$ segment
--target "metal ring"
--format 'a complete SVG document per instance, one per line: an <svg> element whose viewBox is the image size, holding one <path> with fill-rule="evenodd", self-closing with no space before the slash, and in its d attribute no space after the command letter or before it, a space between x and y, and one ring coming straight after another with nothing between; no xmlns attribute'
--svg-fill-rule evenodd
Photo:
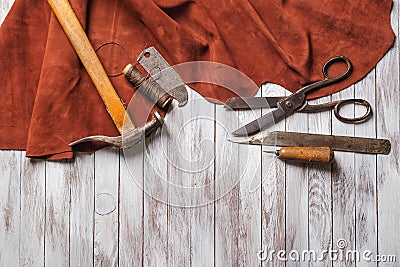
<svg viewBox="0 0 400 267"><path fill-rule="evenodd" d="M368 101L367 101L363 99L345 99L347 100L342 100L337 103L334 108L334 113L336 118L340 121L346 123L354 123L352 124L361 123L367 121L372 115L372 110L371 106ZM347 118L340 115L339 111L341 107L350 103L359 104L365 106L366 110L365 114L359 117L351 118Z"/></svg>
<svg viewBox="0 0 400 267"><path fill-rule="evenodd" d="M326 79L330 79L334 80L339 81L349 76L352 71L352 65L350 59L344 56L337 56L328 60L324 65L322 69L323 74ZM347 65L347 69L346 72L341 75L337 77L330 77L328 73L328 71L329 67L335 63L339 63L340 62L344 63Z"/></svg>

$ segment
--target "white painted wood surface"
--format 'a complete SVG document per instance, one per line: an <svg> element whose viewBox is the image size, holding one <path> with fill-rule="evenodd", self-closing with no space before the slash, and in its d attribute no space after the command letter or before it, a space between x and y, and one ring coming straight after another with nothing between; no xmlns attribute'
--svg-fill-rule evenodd
<svg viewBox="0 0 400 267"><path fill-rule="evenodd" d="M318 133L387 138L393 143L390 156L335 153L336 163L330 166L284 163L261 151L266 148L244 146L226 142L227 133L246 121L258 116L261 112L228 112L221 106L208 103L203 99L197 99L181 110L168 114L168 124L154 136L146 140L144 152L137 148L123 153L113 149L106 149L90 155L80 154L74 161L48 162L27 159L24 152L0 151L0 266L91 266L189 266L308 266L376 266L377 262L332 260L328 258L316 262L280 261L277 252L283 249L289 258L291 250L313 250L318 254L330 249L337 250L337 240L344 239L348 250L371 251L372 255L395 255L398 263L380 263L380 266L400 266L400 164L399 141L400 119L399 48L397 38L395 45L373 71L361 82L335 95L318 100L318 102L351 97L367 99L374 107L374 117L364 124L348 125L338 122L330 112L314 114L296 114L276 125L274 129ZM392 27L399 36L399 1L395 0L392 12ZM277 86L265 85L259 93L264 96L280 95L286 92ZM2 22L14 0L0 0L0 22ZM272 260L259 261L260 249L264 249L264 258L274 249ZM360 111L349 108L344 114L352 114ZM190 92L192 99L196 97L196 93ZM187 186L187 191L176 185Z"/></svg>
<svg viewBox="0 0 400 267"><path fill-rule="evenodd" d="M264 254L266 254L270 251L275 251L277 252L286 249L286 181L285 162L278 160L272 155L264 153L262 155L262 184L261 189L262 211L261 223L262 227L262 250L264 250ZM278 96L287 94L283 88L276 85L269 84L263 87L262 94L264 96ZM272 257L270 260L261 262L263 266L285 266L285 262L280 260L276 257ZM285 123L283 120L282 122L274 126L276 131L285 131ZM270 110L263 110L263 114L267 113Z"/></svg>

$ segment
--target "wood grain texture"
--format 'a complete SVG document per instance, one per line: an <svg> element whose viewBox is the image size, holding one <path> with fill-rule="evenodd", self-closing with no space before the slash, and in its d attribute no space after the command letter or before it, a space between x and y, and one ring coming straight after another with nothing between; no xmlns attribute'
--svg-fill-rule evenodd
<svg viewBox="0 0 400 267"><path fill-rule="evenodd" d="M61 162L46 162L46 207L45 234L45 265L54 266L68 265L70 261L69 247L70 243L70 190L71 164L71 160L65 160Z"/></svg>
<svg viewBox="0 0 400 267"><path fill-rule="evenodd" d="M40 160L32 160L25 157L25 152L22 152L21 165L21 211L20 254L20 265L25 266L43 266L45 258L44 240L45 234L45 162Z"/></svg>
<svg viewBox="0 0 400 267"><path fill-rule="evenodd" d="M94 211L94 204L95 200L94 189L95 191L94 184L95 169L94 154L90 155L83 154L76 156L74 161L71 166L70 187L70 252L70 262L71 266L88 266L93 265L94 259Z"/></svg>
<svg viewBox="0 0 400 267"><path fill-rule="evenodd" d="M193 144L192 139L196 135L192 132L191 123L192 106L194 101L192 98L193 94L189 91L189 99L188 104L181 108L176 108L168 114L167 121L169 126L168 157L169 162L168 167L169 188L168 193L168 264L174 266L186 266L190 265L191 244L190 209L186 207L191 206L191 153ZM165 175L165 170L161 173Z"/></svg>
<svg viewBox="0 0 400 267"><path fill-rule="evenodd" d="M308 164L302 163L290 163L286 162L286 250L288 253L293 250L302 251L308 249L308 189L309 185L308 180ZM295 113L286 119L286 131L303 132L308 132L308 114ZM301 262L303 261L296 262L290 261L290 264L301 266L307 266L309 262Z"/></svg>
<svg viewBox="0 0 400 267"><path fill-rule="evenodd" d="M20 190L21 152L15 151L0 151L0 229L0 265L5 266L11 266L20 265L19 245L20 229Z"/></svg>
<svg viewBox="0 0 400 267"><path fill-rule="evenodd" d="M337 242L343 239L347 244L345 249L354 250L355 248L355 207L356 203L355 196L355 188L354 153L338 152L335 153L335 161L332 170L332 193L333 197L332 201L333 209L333 249L338 249ZM335 135L354 136L354 125L350 124L345 124L339 121L332 114L332 134ZM332 96L333 101L340 99L354 98L354 85ZM354 107L349 105L342 107L341 112L342 116L350 117L354 116ZM348 261L334 261L332 266L352 266L356 263L353 259Z"/></svg>
<svg viewBox="0 0 400 267"><path fill-rule="evenodd" d="M143 210L143 203L144 193L142 189L143 183L143 153L130 152L125 149L120 165L120 178L119 211L119 266L142 266L143 262ZM134 169L134 173L130 171ZM142 146L142 143L137 146Z"/></svg>
<svg viewBox="0 0 400 267"><path fill-rule="evenodd" d="M261 248L261 192L260 188L261 178L261 160L262 146L251 146L241 145L239 148L239 160L237 163L238 167L239 181L238 210L239 214L238 221L239 230L238 243L238 266L254 266L258 265L257 253ZM255 111L239 111L238 113L239 123L242 125L261 116L261 110L257 110ZM257 96L261 96L261 91L260 89Z"/></svg>
<svg viewBox="0 0 400 267"><path fill-rule="evenodd" d="M318 253L317 256L324 251L332 248L332 207L331 202L332 198L331 185L331 165L320 165L310 164L308 176L309 182L308 190L309 198L308 202L309 240L309 249ZM331 134L331 112L321 112L319 113L311 113L308 115L309 129L309 133ZM331 266L332 263L328 257L318 262L312 262L311 266ZM313 102L317 104L329 102L332 97L324 97Z"/></svg>
<svg viewBox="0 0 400 267"><path fill-rule="evenodd" d="M216 198L215 209L215 236L214 240L215 258L215 266L237 266L239 261L238 256L238 241L239 235L238 220L239 216L238 205L239 188L237 185L239 178L239 170L238 166L239 158L239 145L234 143L227 143L226 139L232 131L238 128L239 124L238 118L235 112L226 110L221 106L217 104L215 120L217 121L215 133L215 172L214 176L215 182L215 194Z"/></svg>
<svg viewBox="0 0 400 267"><path fill-rule="evenodd" d="M397 37L394 46L378 65L376 70L377 136L380 137L384 136L389 138L392 143L392 152L388 157L378 156L377 161L377 188L378 232L378 253L382 254L397 255L397 263L390 264L395 267L400 260L400 235L398 234L400 230L399 217L400 219L400 211L398 207L400 203L400 196L399 192L400 188L400 157L399 153L400 149L399 139L400 133L399 119L400 115L399 62L399 42ZM395 0L393 5L392 12L393 15L391 19L392 27L398 37L399 35L399 1Z"/></svg>
<svg viewBox="0 0 400 267"><path fill-rule="evenodd" d="M263 252L262 256L267 258L265 261L261 261L262 266L285 266L285 262L277 260L277 257L268 258L270 252L284 250L286 249L286 201L285 182L286 178L285 165L286 165L284 161L277 160L275 156L267 153L262 153L262 169L261 206L262 218L261 216L262 232L261 248ZM287 93L282 87L271 84L267 84L262 87L262 96L277 96L284 95ZM282 122L274 126L275 130L285 131L285 123ZM266 109L262 111L263 115L271 110ZM269 147L263 147L266 151Z"/></svg>
<svg viewBox="0 0 400 267"><path fill-rule="evenodd" d="M190 148L190 185L191 191L190 195L191 199L190 220L190 264L193 266L214 266L214 211L215 187L214 174L215 150L214 146L215 134L215 123L214 119L215 115L215 105L210 103L191 89L188 95L194 100L191 104L191 118L193 118L190 128L191 143Z"/></svg>
<svg viewBox="0 0 400 267"><path fill-rule="evenodd" d="M333 150L329 147L286 147L279 149L278 153L280 159L291 161L308 163L323 164L328 164L332 162L333 158Z"/></svg>
<svg viewBox="0 0 400 267"><path fill-rule="evenodd" d="M165 128L156 131L151 137L147 139L144 154L144 168L143 172L144 196L144 201L143 210L144 214L143 225L144 228L143 261L144 266L168 266L168 229L168 208L166 204L168 200L168 184L164 181L168 181L168 171L167 158L160 156L160 153L168 153L168 145L164 147L166 137L162 132ZM163 126L170 127L168 123Z"/></svg>
<svg viewBox="0 0 400 267"><path fill-rule="evenodd" d="M99 266L114 266L118 264L119 231L118 230L119 225L118 223L119 175L119 150L112 148L108 148L95 154L95 188L94 193L95 197L94 204L95 202L94 209L95 213L94 220L94 265Z"/></svg>
<svg viewBox="0 0 400 267"><path fill-rule="evenodd" d="M377 229L376 180L377 171L376 166L377 155L355 154L355 176L356 182L355 186L356 212L355 224L356 232L356 249L360 251L368 250L377 255ZM355 85L355 97L364 99L371 103L376 108L375 85L375 70L373 70L365 79ZM373 114L373 117L368 121L362 124L355 125L355 136L375 138L376 136L376 114ZM363 259L362 262L363 266L375 266L375 262L367 262ZM356 115L364 110L356 110ZM376 112L376 109L372 112Z"/></svg>

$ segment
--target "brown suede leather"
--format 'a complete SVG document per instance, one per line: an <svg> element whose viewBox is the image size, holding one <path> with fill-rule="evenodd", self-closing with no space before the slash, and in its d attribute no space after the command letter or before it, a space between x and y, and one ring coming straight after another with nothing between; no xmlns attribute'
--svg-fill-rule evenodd
<svg viewBox="0 0 400 267"><path fill-rule="evenodd" d="M394 35L390 26L391 0L328 1L290 0L192 0L70 0L94 47L109 41L116 41L125 47L134 58L147 46L155 46L166 59L172 64L198 60L219 62L233 66L247 75L258 85L267 82L277 83L293 92L305 84L322 78L321 67L327 59L337 55L343 55L350 58L354 66L353 74L344 82L324 89L311 96L315 98L336 92L363 78L377 63L393 43ZM119 135L108 115L98 94L46 1L42 0L16 0L0 31L0 71L2 78L0 98L0 149L27 149L27 156L48 158L53 160L72 157L73 153L68 143L89 135ZM117 47L106 47L99 52L99 56L109 73L120 72L128 61L125 54ZM208 98L223 101L235 94L226 89L198 84L194 87L199 93ZM119 95L128 104L134 91L124 77L110 78ZM142 106L150 106L145 98L139 96L134 99L139 103L133 112L135 124L140 125L148 118ZM256 92L254 88L238 92L243 96L251 96Z"/></svg>

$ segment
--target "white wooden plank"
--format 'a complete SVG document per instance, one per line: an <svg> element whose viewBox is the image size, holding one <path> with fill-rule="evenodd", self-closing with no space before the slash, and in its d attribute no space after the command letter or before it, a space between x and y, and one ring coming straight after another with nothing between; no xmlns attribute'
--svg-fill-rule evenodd
<svg viewBox="0 0 400 267"><path fill-rule="evenodd" d="M360 154L355 154L355 166L354 166L356 182L355 186L356 216L356 235L356 249L360 252L368 250L377 255L377 226L376 185L376 155ZM375 93L375 69L364 79L355 85L355 97L361 99L366 99L373 107L374 110L376 108ZM376 138L376 114L370 120L361 124L355 125L355 136ZM361 262L363 266L375 266L375 262L367 262L361 258ZM356 107L356 116L361 115L366 109Z"/></svg>
<svg viewBox="0 0 400 267"><path fill-rule="evenodd" d="M94 219L94 154L89 155L83 154L77 154L74 161L71 165L70 186L71 190L70 217L70 266L89 266L93 265L93 255L94 247L93 248Z"/></svg>
<svg viewBox="0 0 400 267"><path fill-rule="evenodd" d="M45 232L45 265L50 266L55 266L68 265L70 260L69 255L69 237L70 233L69 230L70 220L69 216L70 202L70 190L71 160L65 160L61 162L46 162L46 209Z"/></svg>
<svg viewBox="0 0 400 267"><path fill-rule="evenodd" d="M285 162L277 159L274 154L264 153L262 155L262 209L262 216L261 220L262 224L262 252L258 255L263 266L285 266L285 262L280 260L276 257L269 257L270 253L273 251L277 252L286 248L285 239L285 212L286 208L285 189ZM281 87L273 84L267 84L262 87L262 95L267 97L276 96L283 96L288 92ZM276 130L285 131L285 121L275 125L271 130ZM265 109L261 112L265 114L271 111L271 109ZM271 150L271 147L263 147L263 150Z"/></svg>
<svg viewBox="0 0 400 267"><path fill-rule="evenodd" d="M20 238L20 168L21 152L9 151L2 151L0 154L0 196L1 200L0 209L0 234L1 238L0 259L0 265L8 266L19 265L21 261L19 254L19 241L16 240ZM2 24L14 1L10 0L0 0L0 25Z"/></svg>
<svg viewBox="0 0 400 267"><path fill-rule="evenodd" d="M239 145L231 142L227 142L227 138L232 131L238 128L239 124L238 118L235 111L227 111L222 105L216 105L216 118L215 149L215 196L217 200L215 204L215 266L237 266L239 261L238 256L238 240L239 236L238 221L239 215L238 206L239 188L237 184L239 180L239 170L238 166L239 158Z"/></svg>
<svg viewBox="0 0 400 267"><path fill-rule="evenodd" d="M190 129L191 133L190 156L191 165L190 170L191 206L190 213L190 264L193 266L214 266L214 204L215 196L214 187L215 183L214 178L214 162L215 158L214 151L215 105L207 101L202 97L193 91L190 91L193 100L191 104L191 122Z"/></svg>
<svg viewBox="0 0 400 267"><path fill-rule="evenodd" d="M293 250L299 251L308 250L308 199L309 201L308 190L309 186L308 179L308 168L306 163L302 163L286 162L286 249L287 253ZM286 119L286 130L296 132L308 132L308 118L307 114L301 113L294 113ZM290 261L291 264L295 264L299 266L307 266L309 262L296 262Z"/></svg>
<svg viewBox="0 0 400 267"><path fill-rule="evenodd" d="M168 145L167 141L168 137L167 133L170 126L167 120L165 125L154 133L151 137L146 139L146 145L144 153L144 168L143 172L144 182L144 214L143 225L144 229L143 260L144 266L168 266L168 229L167 212L168 208L166 204L168 201L168 163L165 155L168 155Z"/></svg>
<svg viewBox="0 0 400 267"><path fill-rule="evenodd" d="M119 220L120 224L119 229L119 262L120 266L142 266L143 260L143 205L144 191L142 190L143 186L143 148L137 149L136 145L134 148L124 150L123 158L121 155L120 184L120 189ZM143 147L142 143L137 146Z"/></svg>
<svg viewBox="0 0 400 267"><path fill-rule="evenodd" d="M21 174L21 220L20 249L20 265L25 266L44 266L44 252L45 214L45 162L42 160L36 160L25 158L25 152L22 152L21 165L22 169Z"/></svg>
<svg viewBox="0 0 400 267"><path fill-rule="evenodd" d="M20 191L15 197L20 197L20 214L18 220L20 220L19 247L16 251L16 247L9 246L8 242L0 242L7 245L8 249L0 250L5 253L4 257L14 261L14 263L3 261L0 254L0 265L10 266L18 264L15 262L17 259L14 254L18 251L19 265L40 266L44 264L44 236L45 200L44 196L45 188L45 166L44 162L31 161L25 158L25 153L9 151L2 155L0 157L4 158L4 162L11 167L15 164L15 159L14 155L20 154L19 157L21 157L19 164L21 164ZM0 0L0 26L5 18L14 2L14 0ZM13 174L13 170L6 175L1 172L0 177L6 177ZM8 250L13 248L14 252L8 255ZM8 187L1 186L4 190ZM7 234L3 236L7 239ZM20 170L15 169L14 172ZM0 229L1 236L2 234Z"/></svg>
<svg viewBox="0 0 400 267"><path fill-rule="evenodd" d="M172 112L168 113L168 124L169 128L168 145L168 156L169 162L168 166L169 178L168 205L168 264L175 266L190 266L191 241L190 228L190 210L185 207L191 206L191 148L193 144L193 134L191 124L192 106L194 103L192 96L194 91L189 90L189 102L183 107L174 109Z"/></svg>
<svg viewBox="0 0 400 267"><path fill-rule="evenodd" d="M258 265L258 260L256 256L261 247L261 160L262 146L241 145L238 152L239 156L238 166L239 184L238 209L239 216L238 221L239 225L238 248L238 264L241 266L254 266ZM247 122L255 119L261 117L261 110L256 110L252 111L239 111L239 124L242 125ZM261 91L260 89L256 96L261 96Z"/></svg>
<svg viewBox="0 0 400 267"><path fill-rule="evenodd" d="M94 264L97 266L114 266L118 264L118 217L119 175L119 150L112 148L106 148L95 153L95 188L94 193L95 197L94 206L95 211L94 238Z"/></svg>
<svg viewBox="0 0 400 267"><path fill-rule="evenodd" d="M328 251L332 246L332 224L331 195L331 165L315 164L309 164L309 174L308 172L309 185L308 189L309 199L308 210L309 208L309 249L316 252L317 257L322 254L323 251ZM318 112L316 113L310 113L308 117L310 133L327 134L331 133L331 112ZM314 262L313 258L310 263L314 266L330 266L331 264L329 257L326 257L322 260L318 260ZM324 97L309 103L312 104L322 104L330 101L331 97Z"/></svg>
<svg viewBox="0 0 400 267"><path fill-rule="evenodd" d="M20 176L21 168L20 164L21 160L21 152L13 151L0 151L0 229L0 265L5 266L18 266L20 263L19 247L20 227Z"/></svg>
<svg viewBox="0 0 400 267"><path fill-rule="evenodd" d="M335 152L335 161L332 168L333 198L333 249L339 249L337 244L340 240L344 240L343 244L345 245L342 251L351 250L355 250L355 186L354 153L338 152ZM332 134L335 135L354 136L354 125L350 124L346 124L339 121L332 114ZM334 101L342 99L354 98L354 86L352 86L332 96L332 100ZM341 115L350 117L354 116L354 106L348 105L341 108ZM350 259L349 261L334 261L333 266L351 266L356 263Z"/></svg>
<svg viewBox="0 0 400 267"><path fill-rule="evenodd" d="M392 149L389 156L378 155L377 164L377 182L378 214L378 253L382 255L396 255L399 263L400 259L400 235L398 234L400 230L399 217L400 219L400 211L398 207L400 202L400 165L399 167L400 160L399 149L400 151L399 136L400 129L399 122L400 111L399 72L399 43L398 39L399 33L399 0L394 0L393 4L391 21L392 27L397 37L393 47L379 64L376 69L376 83L377 93L376 97L377 129L377 134L378 138L388 138L392 143ZM393 263L392 266L397 266L398 263Z"/></svg>

